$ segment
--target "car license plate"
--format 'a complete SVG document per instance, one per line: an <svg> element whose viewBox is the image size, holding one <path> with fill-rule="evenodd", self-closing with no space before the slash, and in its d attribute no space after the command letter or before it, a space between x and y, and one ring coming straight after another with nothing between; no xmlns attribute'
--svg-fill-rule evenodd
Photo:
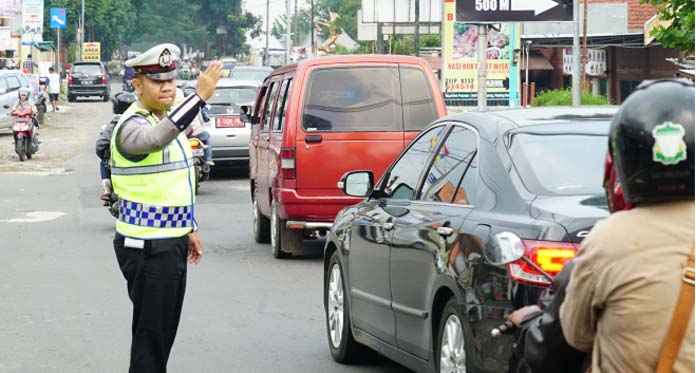
<svg viewBox="0 0 696 373"><path fill-rule="evenodd" d="M83 80L82 79L81 84L85 85L89 85L93 84L93 80Z"/></svg>
<svg viewBox="0 0 696 373"><path fill-rule="evenodd" d="M203 157L204 153L204 150L199 148L200 149L193 149L192 151L192 155L195 157Z"/></svg>
<svg viewBox="0 0 696 373"><path fill-rule="evenodd" d="M237 128L244 127L244 124L239 117L217 117L216 120L216 127L219 128Z"/></svg>

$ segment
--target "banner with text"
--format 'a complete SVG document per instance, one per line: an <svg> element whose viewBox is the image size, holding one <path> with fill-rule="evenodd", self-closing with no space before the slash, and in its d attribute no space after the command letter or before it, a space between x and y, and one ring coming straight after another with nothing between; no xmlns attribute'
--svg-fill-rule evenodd
<svg viewBox="0 0 696 373"><path fill-rule="evenodd" d="M477 102L478 72L478 42L477 25L454 22L455 6L454 1L445 1L445 14L442 57L443 61L442 77L444 81L444 99L462 101L465 106L475 106ZM520 32L512 32L518 24L500 24L499 31L492 27L488 27L487 72L487 96L489 101L495 101L497 105L508 106L510 97L508 88L510 80L511 68L511 58L514 52L509 39ZM519 45L519 37L517 37L513 45Z"/></svg>
<svg viewBox="0 0 696 373"><path fill-rule="evenodd" d="M23 0L21 5L22 27L22 45L33 45L37 42L43 41L42 37L44 12L44 0Z"/></svg>
<svg viewBox="0 0 696 373"><path fill-rule="evenodd" d="M0 0L0 16L10 16L19 14L21 11L21 0Z"/></svg>
<svg viewBox="0 0 696 373"><path fill-rule="evenodd" d="M89 42L87 43L83 43L83 56L82 61L101 61L100 50L100 42Z"/></svg>

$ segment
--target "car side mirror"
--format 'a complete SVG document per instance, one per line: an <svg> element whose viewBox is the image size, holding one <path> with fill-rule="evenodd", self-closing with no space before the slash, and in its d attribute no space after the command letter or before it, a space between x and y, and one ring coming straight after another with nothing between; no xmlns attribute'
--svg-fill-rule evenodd
<svg viewBox="0 0 696 373"><path fill-rule="evenodd" d="M494 235L484 246L483 254L488 262L493 265L501 265L511 263L523 258L525 251L522 241L516 234L509 232L502 232Z"/></svg>
<svg viewBox="0 0 696 373"><path fill-rule="evenodd" d="M245 123L251 123L250 111L250 107L247 105L242 105L241 108L240 119Z"/></svg>
<svg viewBox="0 0 696 373"><path fill-rule="evenodd" d="M374 174L370 171L352 171L343 175L337 184L337 186L345 195L356 197L366 197L370 195L373 189L374 181Z"/></svg>

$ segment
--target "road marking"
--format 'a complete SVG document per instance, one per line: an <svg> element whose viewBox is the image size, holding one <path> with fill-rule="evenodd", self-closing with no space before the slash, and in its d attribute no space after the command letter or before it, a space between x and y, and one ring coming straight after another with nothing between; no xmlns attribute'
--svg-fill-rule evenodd
<svg viewBox="0 0 696 373"><path fill-rule="evenodd" d="M15 223L36 223L50 221L57 219L65 214L64 212L52 211L34 211L32 212L25 213L26 217L20 218L14 218L10 219L0 220L0 222Z"/></svg>

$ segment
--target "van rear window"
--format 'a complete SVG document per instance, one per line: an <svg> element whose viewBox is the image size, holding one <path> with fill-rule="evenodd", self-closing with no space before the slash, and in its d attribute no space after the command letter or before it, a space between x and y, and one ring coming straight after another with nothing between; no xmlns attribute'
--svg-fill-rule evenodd
<svg viewBox="0 0 696 373"><path fill-rule="evenodd" d="M347 132L390 131L402 131L402 114L400 102L400 90L398 69L394 67L357 67L355 68L336 68L316 70L310 75L302 118L303 127L307 132L320 131Z"/></svg>

